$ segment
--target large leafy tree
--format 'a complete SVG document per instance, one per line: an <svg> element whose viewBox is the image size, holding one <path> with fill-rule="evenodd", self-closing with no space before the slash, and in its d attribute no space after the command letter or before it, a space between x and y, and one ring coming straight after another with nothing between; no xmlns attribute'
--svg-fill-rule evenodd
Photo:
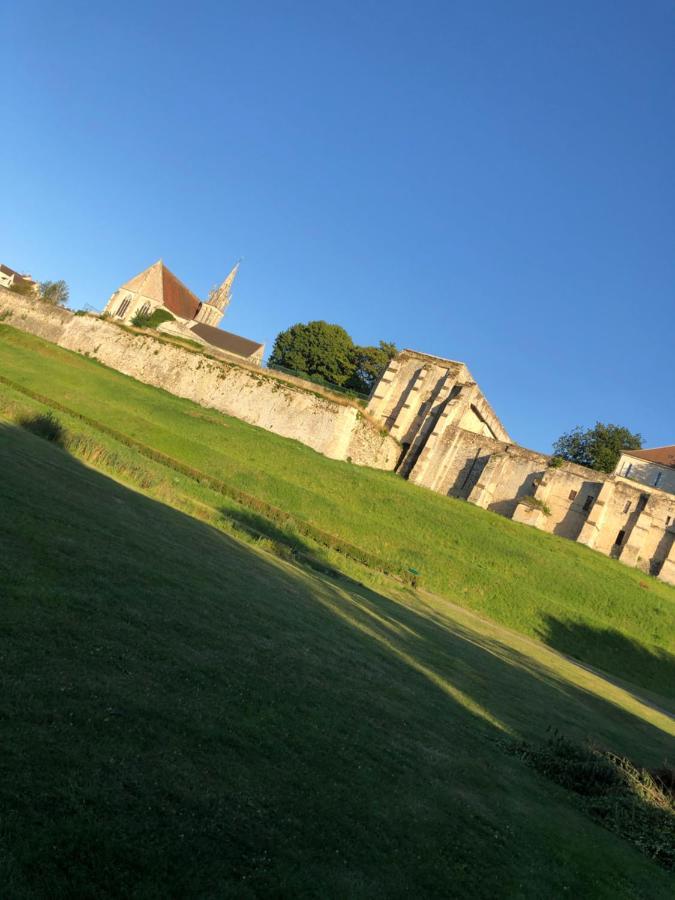
<svg viewBox="0 0 675 900"><path fill-rule="evenodd" d="M355 346L353 354L354 371L347 384L360 392L369 393L382 375L389 362L398 352L396 347L393 343L380 341L378 347L372 346Z"/></svg>
<svg viewBox="0 0 675 900"><path fill-rule="evenodd" d="M296 324L277 335L269 360L270 365L279 366L317 376L335 385L345 386L368 394L386 367L390 358L398 351L392 343L380 342L378 347L362 347L355 345L350 335L341 326L323 321L313 321L306 324Z"/></svg>
<svg viewBox="0 0 675 900"><path fill-rule="evenodd" d="M355 369L353 358L354 343L348 333L340 326L320 320L304 324L298 323L277 335L269 361L270 365L277 365L314 375L318 375L328 381L337 385L343 385L348 381Z"/></svg>
<svg viewBox="0 0 675 900"><path fill-rule="evenodd" d="M67 305L69 294L68 286L64 280L57 281L48 281L40 282L39 287L39 293L40 297L43 301L52 305L61 306Z"/></svg>
<svg viewBox="0 0 675 900"><path fill-rule="evenodd" d="M568 433L562 435L554 444L554 453L565 460L608 473L614 470L623 450L641 449L642 439L640 434L632 432L625 427L597 422L594 427L584 430L578 426Z"/></svg>

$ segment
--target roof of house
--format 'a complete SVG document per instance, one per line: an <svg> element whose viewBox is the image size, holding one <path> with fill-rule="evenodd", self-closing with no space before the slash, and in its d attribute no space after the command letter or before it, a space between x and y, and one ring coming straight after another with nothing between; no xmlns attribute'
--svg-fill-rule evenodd
<svg viewBox="0 0 675 900"><path fill-rule="evenodd" d="M10 276L15 276L29 283L35 283L31 276L27 274L22 274L12 269L4 264L0 264L0 273Z"/></svg>
<svg viewBox="0 0 675 900"><path fill-rule="evenodd" d="M675 445L639 450L630 450L624 451L625 454L634 457L647 460L658 464L675 468Z"/></svg>
<svg viewBox="0 0 675 900"><path fill-rule="evenodd" d="M188 320L193 319L202 303L195 294L193 294L160 260L124 284L122 288L140 293L145 296L162 304L175 315Z"/></svg>
<svg viewBox="0 0 675 900"><path fill-rule="evenodd" d="M232 354L247 358L252 356L262 348L263 344L242 337L212 326L201 323L197 323L192 326L191 330L201 337L208 343L215 347Z"/></svg>

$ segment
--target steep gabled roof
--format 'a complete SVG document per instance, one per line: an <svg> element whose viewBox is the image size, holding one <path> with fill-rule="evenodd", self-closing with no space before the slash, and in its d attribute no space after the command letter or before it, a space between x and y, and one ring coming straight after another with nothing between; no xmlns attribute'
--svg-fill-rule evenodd
<svg viewBox="0 0 675 900"><path fill-rule="evenodd" d="M235 355L247 358L252 356L264 346L259 343L202 323L196 323L191 329L194 333L203 338L206 342L215 347Z"/></svg>
<svg viewBox="0 0 675 900"><path fill-rule="evenodd" d="M675 468L675 445L639 450L627 450L623 453L629 456L647 460L662 465Z"/></svg>
<svg viewBox="0 0 675 900"><path fill-rule="evenodd" d="M160 260L124 284L121 288L140 293L145 296L162 304L175 315L188 320L193 319L200 306L200 301Z"/></svg>

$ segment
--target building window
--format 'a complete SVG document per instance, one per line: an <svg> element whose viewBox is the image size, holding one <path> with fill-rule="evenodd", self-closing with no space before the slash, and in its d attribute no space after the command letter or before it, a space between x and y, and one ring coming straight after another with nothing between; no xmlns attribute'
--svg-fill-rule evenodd
<svg viewBox="0 0 675 900"><path fill-rule="evenodd" d="M117 309L116 316L122 318L125 314L129 307L131 301L130 298L125 298Z"/></svg>
<svg viewBox="0 0 675 900"><path fill-rule="evenodd" d="M594 500L595 499L593 495L589 495L584 502L583 507L583 511L589 511L593 504Z"/></svg>
<svg viewBox="0 0 675 900"><path fill-rule="evenodd" d="M666 519L666 527L669 527L670 523L671 525L672 518L671 516L667 516Z"/></svg>
<svg viewBox="0 0 675 900"><path fill-rule="evenodd" d="M632 464L628 463L625 470L624 475L625 477L629 477L632 469Z"/></svg>
<svg viewBox="0 0 675 900"><path fill-rule="evenodd" d="M150 309L150 305L149 303L145 303L141 308L137 314L140 316L147 316L149 313Z"/></svg>
<svg viewBox="0 0 675 900"><path fill-rule="evenodd" d="M624 514L629 512L631 507L631 501L627 501L625 505L623 510Z"/></svg>
<svg viewBox="0 0 675 900"><path fill-rule="evenodd" d="M570 490L568 499L572 501L577 497L577 491L575 490Z"/></svg>
<svg viewBox="0 0 675 900"><path fill-rule="evenodd" d="M654 481L654 485L656 488L659 484L661 480L662 476L662 472L658 472Z"/></svg>
<svg viewBox="0 0 675 900"><path fill-rule="evenodd" d="M622 543L624 539L625 535L625 530L620 530L617 535L615 542L615 546L620 546Z"/></svg>

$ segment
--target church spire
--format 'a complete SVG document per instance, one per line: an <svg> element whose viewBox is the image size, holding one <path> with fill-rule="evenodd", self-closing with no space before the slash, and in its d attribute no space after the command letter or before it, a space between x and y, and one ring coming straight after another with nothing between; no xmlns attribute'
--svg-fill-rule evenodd
<svg viewBox="0 0 675 900"><path fill-rule="evenodd" d="M231 300L231 296L232 286L236 277L239 267L241 261L238 261L221 285L215 287L210 291L206 300L201 305L195 317L196 321L211 325L217 327Z"/></svg>
<svg viewBox="0 0 675 900"><path fill-rule="evenodd" d="M213 289L210 293L207 302L215 307L224 313L230 302L232 287L240 265L240 261L237 262L226 278L219 287Z"/></svg>

